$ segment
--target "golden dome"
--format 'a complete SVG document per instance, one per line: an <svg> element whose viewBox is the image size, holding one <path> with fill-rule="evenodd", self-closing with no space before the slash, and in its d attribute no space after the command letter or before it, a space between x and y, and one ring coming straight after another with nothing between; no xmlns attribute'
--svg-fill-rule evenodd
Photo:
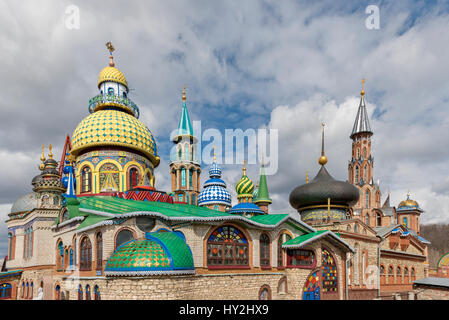
<svg viewBox="0 0 449 320"><path fill-rule="evenodd" d="M118 82L119 83L124 85L128 90L128 86L127 81L125 77L121 71L116 68L112 66L108 66L104 68L103 68L100 73L99 75L98 86L100 89L100 84L106 81Z"/></svg>
<svg viewBox="0 0 449 320"><path fill-rule="evenodd" d="M155 167L158 166L160 159L157 153L157 148L155 139L149 129L135 117L124 112L113 110L101 110L91 114L82 120L76 128L72 137L72 148L71 153L76 156L83 150L97 146L120 146L129 148L140 152L146 155L151 161Z"/></svg>
<svg viewBox="0 0 449 320"><path fill-rule="evenodd" d="M400 208L411 208L409 207L415 208L419 208L419 205L417 201L410 199L410 194L407 194L407 199L400 202L398 206L398 210Z"/></svg>

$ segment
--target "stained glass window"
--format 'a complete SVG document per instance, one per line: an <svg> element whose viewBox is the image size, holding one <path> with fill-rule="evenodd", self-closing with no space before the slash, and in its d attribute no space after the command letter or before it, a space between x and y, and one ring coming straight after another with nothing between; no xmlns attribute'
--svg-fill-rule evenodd
<svg viewBox="0 0 449 320"><path fill-rule="evenodd" d="M287 251L287 266L304 266L309 267L314 265L315 263L315 256L313 251L311 250L297 249L290 249L288 250Z"/></svg>
<svg viewBox="0 0 449 320"><path fill-rule="evenodd" d="M100 290L99 289L98 285L95 285L94 290L94 299L97 300L101 300Z"/></svg>
<svg viewBox="0 0 449 320"><path fill-rule="evenodd" d="M91 300L91 295L90 286L88 285L86 285L85 292L85 296L86 300Z"/></svg>
<svg viewBox="0 0 449 320"><path fill-rule="evenodd" d="M327 249L322 249L322 282L323 292L336 292L338 289L338 283L337 270L336 263L333 257Z"/></svg>
<svg viewBox="0 0 449 320"><path fill-rule="evenodd" d="M92 182L91 175L91 170L89 167L85 166L82 170L81 187L81 192L91 192L91 180Z"/></svg>
<svg viewBox="0 0 449 320"><path fill-rule="evenodd" d="M74 265L73 254L73 249L70 249L69 256L69 264L71 269L73 269Z"/></svg>
<svg viewBox="0 0 449 320"><path fill-rule="evenodd" d="M87 270L91 270L92 254L92 248L91 243L88 237L84 237L81 242L80 259L80 270L84 271Z"/></svg>
<svg viewBox="0 0 449 320"><path fill-rule="evenodd" d="M303 299L304 300L320 300L320 295L319 276L319 272L315 271L308 278L304 288Z"/></svg>
<svg viewBox="0 0 449 320"><path fill-rule="evenodd" d="M83 292L81 284L80 284L78 288L78 300L83 300Z"/></svg>
<svg viewBox="0 0 449 320"><path fill-rule="evenodd" d="M60 287L58 284L55 289L55 300L60 300Z"/></svg>
<svg viewBox="0 0 449 320"><path fill-rule="evenodd" d="M263 266L270 266L270 240L268 235L264 233L260 236L260 265Z"/></svg>
<svg viewBox="0 0 449 320"><path fill-rule="evenodd" d="M246 238L240 230L231 226L223 226L214 230L209 237L207 244L207 262L209 266L224 266L228 267L237 266L249 266L249 260L248 243Z"/></svg>

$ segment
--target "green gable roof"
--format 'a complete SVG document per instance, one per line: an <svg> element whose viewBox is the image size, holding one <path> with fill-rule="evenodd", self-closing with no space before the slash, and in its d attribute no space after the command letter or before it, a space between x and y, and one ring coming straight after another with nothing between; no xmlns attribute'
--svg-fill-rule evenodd
<svg viewBox="0 0 449 320"><path fill-rule="evenodd" d="M321 230L318 231L302 235L290 240L285 242L282 247L286 249L293 249L300 248L311 242L315 241L325 236L328 240L341 247L354 253L354 249L340 237L340 235L333 232L329 230Z"/></svg>
<svg viewBox="0 0 449 320"><path fill-rule="evenodd" d="M264 169L264 167L262 164L260 177L259 181L259 185L257 193L257 197L254 202L254 203L263 202L272 203L272 201L269 196L268 188Z"/></svg>

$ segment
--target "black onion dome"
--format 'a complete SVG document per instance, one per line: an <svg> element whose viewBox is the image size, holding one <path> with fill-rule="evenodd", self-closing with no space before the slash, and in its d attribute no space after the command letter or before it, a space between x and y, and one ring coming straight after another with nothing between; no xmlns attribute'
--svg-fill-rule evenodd
<svg viewBox="0 0 449 320"><path fill-rule="evenodd" d="M289 201L292 207L296 209L317 205L327 205L329 197L331 205L338 205L351 206L357 202L359 198L359 190L350 183L336 180L330 175L324 166L322 166L315 178L309 183L298 186L290 193Z"/></svg>

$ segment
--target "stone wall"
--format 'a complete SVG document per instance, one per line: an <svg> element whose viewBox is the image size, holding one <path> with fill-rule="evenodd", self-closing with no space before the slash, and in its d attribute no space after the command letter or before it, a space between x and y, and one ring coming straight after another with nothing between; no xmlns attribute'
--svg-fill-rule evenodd
<svg viewBox="0 0 449 320"><path fill-rule="evenodd" d="M427 286L420 285L415 287L416 288L412 291L415 293L417 301L418 300L449 300L449 288L439 288Z"/></svg>

